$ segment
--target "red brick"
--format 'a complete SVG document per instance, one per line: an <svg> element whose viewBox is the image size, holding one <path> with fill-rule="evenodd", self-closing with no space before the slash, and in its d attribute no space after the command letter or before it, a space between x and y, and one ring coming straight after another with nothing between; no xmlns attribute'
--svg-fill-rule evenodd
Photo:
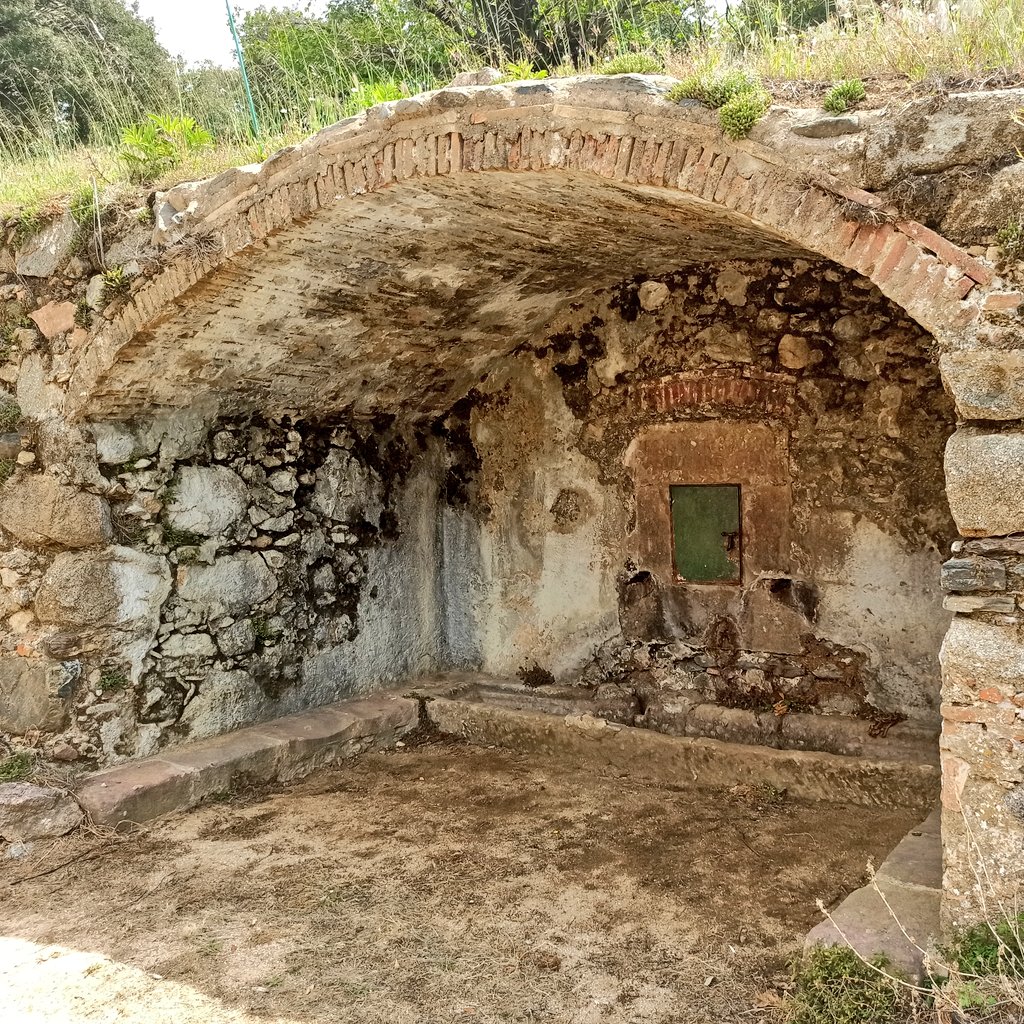
<svg viewBox="0 0 1024 1024"><path fill-rule="evenodd" d="M954 287L954 291L961 300L965 299L970 292L976 287L976 283L970 278L965 275L958 280Z"/></svg>
<svg viewBox="0 0 1024 1024"><path fill-rule="evenodd" d="M598 173L605 177L612 177L616 165L621 139L617 136L609 136L599 147L599 159Z"/></svg>
<svg viewBox="0 0 1024 1024"><path fill-rule="evenodd" d="M709 201L713 200L719 185L729 166L729 157L719 153L715 158L705 178L701 191L701 196Z"/></svg>
<svg viewBox="0 0 1024 1024"><path fill-rule="evenodd" d="M873 278L880 283L886 281L895 269L903 260L911 243L905 234L897 230L890 236L888 247L877 266Z"/></svg>
<svg viewBox="0 0 1024 1024"><path fill-rule="evenodd" d="M996 687L986 687L978 691L978 699L992 703L997 703L1002 702L1004 696L1001 690Z"/></svg>
<svg viewBox="0 0 1024 1024"><path fill-rule="evenodd" d="M978 283L984 285L989 283L993 278L993 273L982 264L932 230L917 222L911 221L901 221L898 226L903 232L936 255L939 259L959 269Z"/></svg>
<svg viewBox="0 0 1024 1024"><path fill-rule="evenodd" d="M655 177L654 170L661 151L664 147L660 143L652 139L646 143L642 164L641 162L639 173L639 181L642 183L653 183Z"/></svg>
<svg viewBox="0 0 1024 1024"><path fill-rule="evenodd" d="M584 138L582 134L578 129L572 132L567 150L566 163L567 168L573 170L579 169L580 165L580 160L584 145Z"/></svg>
<svg viewBox="0 0 1024 1024"><path fill-rule="evenodd" d="M641 167L643 162L647 144L647 140L639 139L634 139L630 152L630 157L625 169L625 180L632 182L638 182L640 178Z"/></svg>
<svg viewBox="0 0 1024 1024"><path fill-rule="evenodd" d="M516 170L520 169L523 140L521 133L509 146L507 158L507 166L509 170Z"/></svg>
<svg viewBox="0 0 1024 1024"><path fill-rule="evenodd" d="M987 312L1015 312L1024 300L1024 295L1016 291L1004 291L1002 292L992 292L985 296L983 308Z"/></svg>
<svg viewBox="0 0 1024 1024"><path fill-rule="evenodd" d="M631 136L625 136L620 139L618 153L613 172L613 176L618 180L626 180L632 154L636 141Z"/></svg>
<svg viewBox="0 0 1024 1024"><path fill-rule="evenodd" d="M651 168L650 174L648 179L651 184L661 186L665 184L665 173L669 157L673 144L670 140L662 143L658 144L655 158Z"/></svg>
<svg viewBox="0 0 1024 1024"><path fill-rule="evenodd" d="M702 194L704 182L718 154L709 147L705 147L696 163L689 168L688 189L692 194L698 195ZM688 169L684 168L684 176Z"/></svg>
<svg viewBox="0 0 1024 1024"><path fill-rule="evenodd" d="M831 187L836 194L857 204L872 209L879 209L885 206L885 202L879 196L855 187L839 184L841 185Z"/></svg>

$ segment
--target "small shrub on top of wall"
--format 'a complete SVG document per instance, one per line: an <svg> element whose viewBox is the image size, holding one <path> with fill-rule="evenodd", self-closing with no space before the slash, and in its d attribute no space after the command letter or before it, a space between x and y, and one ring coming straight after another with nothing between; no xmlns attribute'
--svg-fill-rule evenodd
<svg viewBox="0 0 1024 1024"><path fill-rule="evenodd" d="M719 109L719 120L723 131L730 139L739 139L747 136L757 122L771 106L771 97L757 77L745 71L734 69L723 73L711 72L690 76L671 88L666 94L666 99L672 102L679 102L684 99L694 99L706 106Z"/></svg>
<svg viewBox="0 0 1024 1024"><path fill-rule="evenodd" d="M664 64L657 58L647 53L624 53L598 66L594 69L597 74L606 75L633 74L659 74L664 73Z"/></svg>
<svg viewBox="0 0 1024 1024"><path fill-rule="evenodd" d="M826 95L823 104L825 110L834 114L841 114L845 112L854 104L866 99L866 91L862 82L857 78L840 82L833 86Z"/></svg>

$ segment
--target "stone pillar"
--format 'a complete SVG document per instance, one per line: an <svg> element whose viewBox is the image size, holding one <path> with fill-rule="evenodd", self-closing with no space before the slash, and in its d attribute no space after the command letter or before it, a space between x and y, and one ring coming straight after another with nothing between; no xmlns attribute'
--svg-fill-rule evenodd
<svg viewBox="0 0 1024 1024"><path fill-rule="evenodd" d="M943 923L947 929L1015 913L1024 888L1024 531L1024 359L1024 348L1007 351L982 350L951 353L942 357L943 378L955 397L960 417L973 425L961 426L948 441L945 460L947 497L962 539L953 544L953 556L941 569L946 607L956 613L942 648L942 831L944 854Z"/></svg>

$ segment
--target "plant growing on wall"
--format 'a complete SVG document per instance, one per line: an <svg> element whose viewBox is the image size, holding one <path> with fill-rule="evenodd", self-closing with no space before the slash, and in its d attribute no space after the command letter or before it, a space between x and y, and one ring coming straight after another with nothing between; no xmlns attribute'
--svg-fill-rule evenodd
<svg viewBox="0 0 1024 1024"><path fill-rule="evenodd" d="M739 139L747 136L752 128L771 106L771 96L764 88L759 78L747 71L736 69L720 72L715 68L688 77L671 88L666 94L666 99L672 102L679 102L685 99L693 99L708 107L718 109L720 124L724 133L731 139Z"/></svg>
<svg viewBox="0 0 1024 1024"><path fill-rule="evenodd" d="M122 145L119 156L127 171L129 179L135 183L146 183L183 160L186 156L212 144L213 140L209 132L190 117L152 114L146 114L145 121L128 126L122 134Z"/></svg>
<svg viewBox="0 0 1024 1024"><path fill-rule="evenodd" d="M866 91L860 79L852 79L839 82L831 88L824 98L823 106L826 111L835 114L843 114L851 105L866 99Z"/></svg>

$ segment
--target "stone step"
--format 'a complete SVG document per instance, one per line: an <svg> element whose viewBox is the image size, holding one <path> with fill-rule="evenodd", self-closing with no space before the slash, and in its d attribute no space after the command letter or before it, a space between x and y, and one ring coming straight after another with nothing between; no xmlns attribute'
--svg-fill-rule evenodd
<svg viewBox="0 0 1024 1024"><path fill-rule="evenodd" d="M784 750L702 738L678 737L614 723L586 714L562 715L515 709L478 700L429 694L428 686L416 689L424 697L427 718L440 732L479 744L492 744L523 752L573 754L585 758L590 765L628 773L633 777L714 787L769 784L798 798L863 806L919 808L923 812L934 804L939 790L939 770L933 765L873 760L811 751Z"/></svg>
<svg viewBox="0 0 1024 1024"><path fill-rule="evenodd" d="M138 823L195 806L205 798L228 791L240 777L260 782L283 781L300 777L318 768L369 750L387 748L417 727L419 718L418 701L385 693L366 698L346 701L245 728L221 736L161 751L158 755L102 770L84 779L74 795L96 824L115 826L130 822Z"/></svg>
<svg viewBox="0 0 1024 1024"><path fill-rule="evenodd" d="M940 935L940 913L942 874L942 850L940 832L940 812L937 807L922 824L909 832L875 872L875 885L869 884L854 891L831 912L831 916L808 933L804 947L810 949L817 945L847 945L866 958L884 953L912 979L923 977L924 952Z"/></svg>

